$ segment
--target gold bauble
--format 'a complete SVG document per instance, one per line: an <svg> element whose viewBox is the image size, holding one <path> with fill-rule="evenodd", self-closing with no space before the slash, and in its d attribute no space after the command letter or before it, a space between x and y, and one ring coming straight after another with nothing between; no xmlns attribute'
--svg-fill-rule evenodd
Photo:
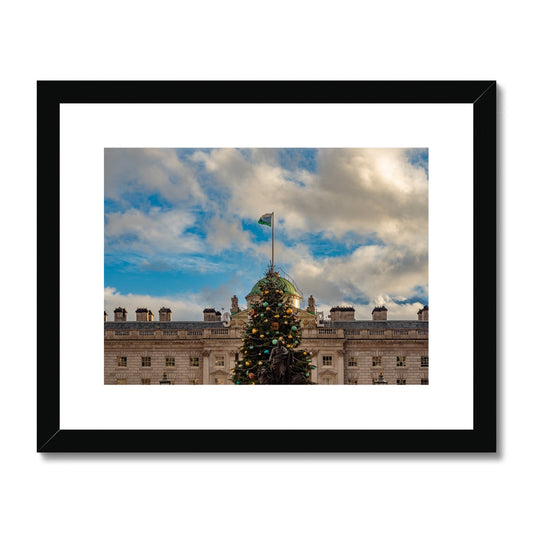
<svg viewBox="0 0 533 533"><path fill-rule="evenodd" d="M251 362L250 364L250 361L246 360L248 361L245 361L245 365L248 366L250 366Z"/></svg>
<svg viewBox="0 0 533 533"><path fill-rule="evenodd" d="M262 334L261 333L260 338L263 338L265 336Z"/></svg>

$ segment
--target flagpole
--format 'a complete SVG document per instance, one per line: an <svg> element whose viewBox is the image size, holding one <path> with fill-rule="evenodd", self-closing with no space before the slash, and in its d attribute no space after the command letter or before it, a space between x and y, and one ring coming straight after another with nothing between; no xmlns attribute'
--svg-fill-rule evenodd
<svg viewBox="0 0 533 533"><path fill-rule="evenodd" d="M272 273L274 273L274 212L272 212L272 268Z"/></svg>

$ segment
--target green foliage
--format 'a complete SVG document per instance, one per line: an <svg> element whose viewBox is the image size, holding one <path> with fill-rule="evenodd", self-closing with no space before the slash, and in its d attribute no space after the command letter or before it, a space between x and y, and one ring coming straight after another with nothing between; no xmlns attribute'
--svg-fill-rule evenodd
<svg viewBox="0 0 533 533"><path fill-rule="evenodd" d="M243 333L239 357L232 376L232 381L236 384L260 384L265 381L260 377L268 375L271 370L271 364L269 360L272 350L277 345L285 347L292 355L293 363L292 367L293 383L304 384L311 384L311 353L299 349L301 342L301 327L297 309L291 307L287 296L283 291L283 285L277 272L268 271L265 278L259 283L260 294L260 301L252 305L250 311L250 319Z"/></svg>

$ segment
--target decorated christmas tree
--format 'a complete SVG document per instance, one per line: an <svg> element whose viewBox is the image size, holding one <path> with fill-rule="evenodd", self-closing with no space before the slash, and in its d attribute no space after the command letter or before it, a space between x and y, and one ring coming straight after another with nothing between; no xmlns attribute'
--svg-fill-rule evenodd
<svg viewBox="0 0 533 533"><path fill-rule="evenodd" d="M301 350L301 327L297 309L291 307L289 298L283 291L284 285L278 273L269 269L264 279L259 282L260 300L250 306L250 319L243 333L239 357L234 367L232 378L233 382L238 385L263 384L311 384L311 352Z"/></svg>

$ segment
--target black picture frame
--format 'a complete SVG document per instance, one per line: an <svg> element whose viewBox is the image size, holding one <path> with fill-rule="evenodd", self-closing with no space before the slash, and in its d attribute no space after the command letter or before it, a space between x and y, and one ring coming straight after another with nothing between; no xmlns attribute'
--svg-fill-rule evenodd
<svg viewBox="0 0 533 533"><path fill-rule="evenodd" d="M496 118L497 86L495 81L37 81L37 313L37 452L163 452L268 453L439 452L496 452L496 316L494 303L496 296ZM474 307L473 430L358 430L73 430L61 428L60 411L60 250L59 227L60 197L60 105L68 103L271 103L452 104L464 103L473 105L473 177Z"/></svg>

